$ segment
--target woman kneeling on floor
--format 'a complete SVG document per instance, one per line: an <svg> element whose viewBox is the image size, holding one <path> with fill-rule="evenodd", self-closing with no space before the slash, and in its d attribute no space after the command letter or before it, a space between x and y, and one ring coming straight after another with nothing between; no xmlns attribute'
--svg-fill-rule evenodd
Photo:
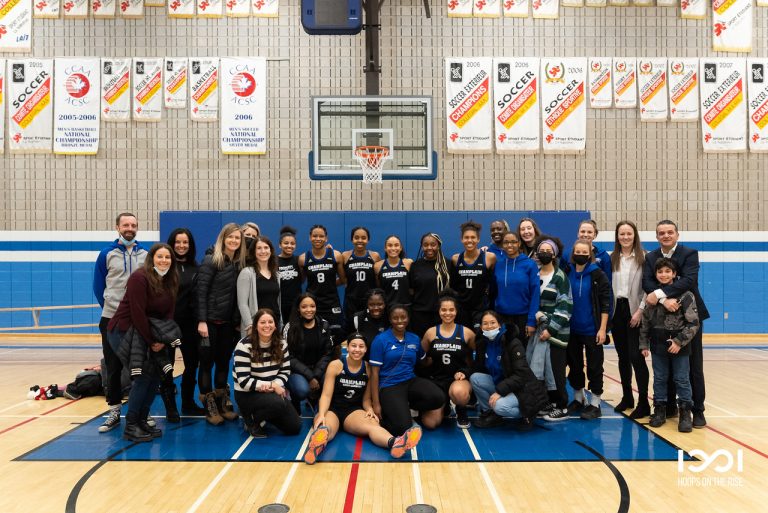
<svg viewBox="0 0 768 513"><path fill-rule="evenodd" d="M409 448L415 447L421 437L421 428L417 425L412 426L400 436L396 437L380 426L378 417L373 410L369 381L370 365L363 360L367 349L367 342L363 335L357 333L350 336L347 343L348 355L330 363L326 371L322 395L320 399L318 412L314 420L314 429L303 461L309 464L313 464L328 442L333 439L341 427L345 431L355 436L368 437L376 445L390 449L391 455L395 458L401 458Z"/></svg>

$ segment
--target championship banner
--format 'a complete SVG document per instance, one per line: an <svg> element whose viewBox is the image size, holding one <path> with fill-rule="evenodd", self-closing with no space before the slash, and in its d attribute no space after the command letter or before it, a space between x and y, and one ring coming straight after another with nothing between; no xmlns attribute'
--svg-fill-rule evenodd
<svg viewBox="0 0 768 513"><path fill-rule="evenodd" d="M500 154L511 153L537 153L540 149L539 64L539 58L499 58L493 60L494 80L493 84L495 139L496 152Z"/></svg>
<svg viewBox="0 0 768 513"><path fill-rule="evenodd" d="M445 62L446 84L446 102L447 144L449 153L490 153L492 149L492 130L491 77L493 63L491 58L446 58Z"/></svg>
<svg viewBox="0 0 768 513"><path fill-rule="evenodd" d="M713 51L751 52L753 35L753 7L752 0L712 0L712 9Z"/></svg>
<svg viewBox="0 0 768 513"><path fill-rule="evenodd" d="M130 121L131 111L130 75L131 69L131 58L124 59L101 59L101 116L104 121Z"/></svg>
<svg viewBox="0 0 768 513"><path fill-rule="evenodd" d="M580 8L584 6L584 0L561 0L561 5L564 7L576 8Z"/></svg>
<svg viewBox="0 0 768 513"><path fill-rule="evenodd" d="M483 17L496 18L500 17L500 0L475 0L473 3L473 15L476 17Z"/></svg>
<svg viewBox="0 0 768 513"><path fill-rule="evenodd" d="M53 150L55 154L76 155L94 155L98 153L100 127L99 112L100 108L99 97L100 62L98 58L56 58L55 63L54 90L54 131Z"/></svg>
<svg viewBox="0 0 768 513"><path fill-rule="evenodd" d="M669 96L670 116L671 120L676 122L697 121L699 117L699 99L698 58L681 58L679 59L670 59L668 72L669 82Z"/></svg>
<svg viewBox="0 0 768 513"><path fill-rule="evenodd" d="M195 0L168 0L168 16L171 18L192 18L195 13Z"/></svg>
<svg viewBox="0 0 768 513"><path fill-rule="evenodd" d="M642 59L638 61L638 82L640 105L640 121L666 121L668 116L667 97L667 58L653 58L651 59Z"/></svg>
<svg viewBox="0 0 768 513"><path fill-rule="evenodd" d="M222 58L220 69L222 79L221 96L221 108L220 141L222 153L227 154L252 155L262 155L266 153L267 126L266 121L267 105L267 64L265 58Z"/></svg>
<svg viewBox="0 0 768 513"><path fill-rule="evenodd" d="M681 14L681 18L686 19L705 19L707 11L707 0L680 0Z"/></svg>
<svg viewBox="0 0 768 513"><path fill-rule="evenodd" d="M218 70L219 62L217 58L194 58L190 60L189 74L190 92L190 115L192 120L197 121L215 121L218 116L218 98L219 94L218 87L219 81L218 77L219 75Z"/></svg>
<svg viewBox="0 0 768 513"><path fill-rule="evenodd" d="M33 6L33 18L42 19L58 19L60 16L60 7L61 3L60 0L37 0L32 2Z"/></svg>
<svg viewBox="0 0 768 513"><path fill-rule="evenodd" d="M165 58L164 65L164 83L163 87L164 103L165 107L171 109L182 109L186 107L188 66L188 59L184 58Z"/></svg>
<svg viewBox="0 0 768 513"><path fill-rule="evenodd" d="M5 119L5 97L4 93L5 89L5 77L6 63L4 59L0 59L0 154L4 154L5 143L4 139Z"/></svg>
<svg viewBox="0 0 768 513"><path fill-rule="evenodd" d="M252 0L252 14L256 17L266 17L271 18L278 17L279 11L279 0Z"/></svg>
<svg viewBox="0 0 768 513"><path fill-rule="evenodd" d="M530 8L529 4L529 0L502 0L502 9L504 17L517 17L524 18L528 17Z"/></svg>
<svg viewBox="0 0 768 513"><path fill-rule="evenodd" d="M222 18L222 9L223 5L222 0L196 0L197 6L197 16L205 18Z"/></svg>
<svg viewBox="0 0 768 513"><path fill-rule="evenodd" d="M617 108L635 108L637 104L637 99L636 61L632 58L613 58L613 91L615 106Z"/></svg>
<svg viewBox="0 0 768 513"><path fill-rule="evenodd" d="M50 153L52 149L53 73L53 61L49 59L27 59L23 60L8 60L9 79L8 86L8 128L9 148L11 153Z"/></svg>
<svg viewBox="0 0 768 513"><path fill-rule="evenodd" d="M589 79L590 103L590 108L608 108L612 106L613 100L613 93L611 75L612 77L612 58L604 58L594 57L589 59L589 68L588 75Z"/></svg>
<svg viewBox="0 0 768 513"><path fill-rule="evenodd" d="M116 15L117 0L91 0L91 11L94 19L103 19L114 18Z"/></svg>
<svg viewBox="0 0 768 513"><path fill-rule="evenodd" d="M0 0L0 52L31 52L32 11L32 0Z"/></svg>
<svg viewBox="0 0 768 513"><path fill-rule="evenodd" d="M62 0L63 15L65 19L84 19L88 17L89 5L89 0Z"/></svg>
<svg viewBox="0 0 768 513"><path fill-rule="evenodd" d="M142 18L144 15L144 0L120 0L120 6L121 16L124 18L131 19Z"/></svg>
<svg viewBox="0 0 768 513"><path fill-rule="evenodd" d="M749 59L747 63L748 82L749 148L751 152L768 152L768 78L766 74L768 70L768 59Z"/></svg>
<svg viewBox="0 0 768 513"><path fill-rule="evenodd" d="M136 58L132 61L134 65L133 74L133 120L137 121L154 122L160 121L162 113L162 74L163 58Z"/></svg>
<svg viewBox="0 0 768 513"><path fill-rule="evenodd" d="M447 8L449 17L471 17L473 10L473 0L448 0Z"/></svg>
<svg viewBox="0 0 768 513"><path fill-rule="evenodd" d="M700 81L701 115L703 147L705 152L741 152L747 149L747 118L745 95L745 59L731 59L701 58L700 63Z"/></svg>
<svg viewBox="0 0 768 513"><path fill-rule="evenodd" d="M252 0L226 0L224 5L225 7L225 13L227 17L249 17L250 13Z"/></svg>
<svg viewBox="0 0 768 513"><path fill-rule="evenodd" d="M587 58L546 58L541 60L541 72L544 79L541 89L542 94L543 144L545 153L576 153L584 151L586 146L586 97Z"/></svg>
<svg viewBox="0 0 768 513"><path fill-rule="evenodd" d="M559 17L559 0L532 0L532 4L533 18L546 19L555 19Z"/></svg>

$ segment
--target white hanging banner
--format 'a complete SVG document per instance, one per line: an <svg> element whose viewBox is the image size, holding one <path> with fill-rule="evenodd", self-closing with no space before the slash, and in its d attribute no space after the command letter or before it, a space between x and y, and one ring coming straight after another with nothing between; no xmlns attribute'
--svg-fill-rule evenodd
<svg viewBox="0 0 768 513"><path fill-rule="evenodd" d="M529 16L530 5L529 4L529 0L502 0L502 9L504 17L516 17L525 18Z"/></svg>
<svg viewBox="0 0 768 513"><path fill-rule="evenodd" d="M0 154L4 154L5 143L4 139L5 125L5 94L4 96L5 88L5 76L6 64L5 59L0 59Z"/></svg>
<svg viewBox="0 0 768 513"><path fill-rule="evenodd" d="M197 16L205 18L222 18L222 9L223 5L222 0L197 0Z"/></svg>
<svg viewBox="0 0 768 513"><path fill-rule="evenodd" d="M624 7L629 5L629 0L609 0L607 5L614 6Z"/></svg>
<svg viewBox="0 0 768 513"><path fill-rule="evenodd" d="M447 7L449 17L471 17L473 10L473 0L448 0Z"/></svg>
<svg viewBox="0 0 768 513"><path fill-rule="evenodd" d="M473 3L473 15L476 17L488 17L495 18L500 17L500 8L501 0L475 0Z"/></svg>
<svg viewBox="0 0 768 513"><path fill-rule="evenodd" d="M100 108L100 62L98 58L56 58L55 63L54 90L54 129L53 150L55 154L74 155L94 155L98 153L100 130L99 112Z"/></svg>
<svg viewBox="0 0 768 513"><path fill-rule="evenodd" d="M602 8L607 6L607 0L586 0L584 4L588 7Z"/></svg>
<svg viewBox="0 0 768 513"><path fill-rule="evenodd" d="M246 17L250 16L251 6L252 0L226 0L224 5L226 17Z"/></svg>
<svg viewBox="0 0 768 513"><path fill-rule="evenodd" d="M649 7L654 6L654 0L632 0L632 5L638 7Z"/></svg>
<svg viewBox="0 0 768 513"><path fill-rule="evenodd" d="M555 19L559 17L559 0L532 0L532 6L533 18L548 19Z"/></svg>
<svg viewBox="0 0 768 513"><path fill-rule="evenodd" d="M197 121L215 121L218 116L218 100L219 94L218 87L219 83L218 74L219 60L216 58L192 58L190 61L189 73L190 93L190 115L192 120Z"/></svg>
<svg viewBox="0 0 768 513"><path fill-rule="evenodd" d="M613 100L612 77L612 58L593 57L589 59L589 95L591 108L608 108L612 106Z"/></svg>
<svg viewBox="0 0 768 513"><path fill-rule="evenodd" d="M101 116L104 121L130 121L131 111L130 77L131 71L131 59L101 59Z"/></svg>
<svg viewBox="0 0 768 513"><path fill-rule="evenodd" d="M657 7L676 7L678 4L679 0L656 0L656 3Z"/></svg>
<svg viewBox="0 0 768 513"><path fill-rule="evenodd" d="M511 153L537 153L540 149L539 66L539 58L498 58L493 60L494 80L493 84L495 139L496 152L500 154Z"/></svg>
<svg viewBox="0 0 768 513"><path fill-rule="evenodd" d="M265 58L221 58L220 72L222 77L220 139L222 153L237 155L262 155L266 153L267 120L266 116L267 88L267 67Z"/></svg>
<svg viewBox="0 0 768 513"><path fill-rule="evenodd" d="M31 51L32 11L32 0L0 0L0 52L12 52L25 53Z"/></svg>
<svg viewBox="0 0 768 513"><path fill-rule="evenodd" d="M165 58L164 65L164 83L163 90L165 107L171 109L182 109L186 107L187 90L188 58Z"/></svg>
<svg viewBox="0 0 768 513"><path fill-rule="evenodd" d="M133 74L133 120L138 121L155 122L160 121L162 113L162 74L163 58L136 58L132 61L134 65Z"/></svg>
<svg viewBox="0 0 768 513"><path fill-rule="evenodd" d="M195 0L168 0L168 16L172 18L192 18L195 13Z"/></svg>
<svg viewBox="0 0 768 513"><path fill-rule="evenodd" d="M563 7L580 8L584 6L584 0L561 0L561 4Z"/></svg>
<svg viewBox="0 0 768 513"><path fill-rule="evenodd" d="M120 5L121 17L131 19L142 18L144 15L144 0L120 0Z"/></svg>
<svg viewBox="0 0 768 513"><path fill-rule="evenodd" d="M271 18L278 17L279 13L279 0L252 0L252 14L256 17L267 17Z"/></svg>
<svg viewBox="0 0 768 513"><path fill-rule="evenodd" d="M768 69L768 59L749 59L747 63L748 82L749 146L751 152L768 152L768 77L766 73Z"/></svg>
<svg viewBox="0 0 768 513"><path fill-rule="evenodd" d="M638 62L638 82L640 105L640 121L666 121L668 116L667 98L668 94L667 89L667 58L653 58L651 59L640 59Z"/></svg>
<svg viewBox="0 0 768 513"><path fill-rule="evenodd" d="M60 0L36 0L32 2L33 6L33 17L40 19L58 19L60 16L60 7L61 3Z"/></svg>
<svg viewBox="0 0 768 513"><path fill-rule="evenodd" d="M766 7L768 7L768 0L757 0L757 6Z"/></svg>
<svg viewBox="0 0 768 513"><path fill-rule="evenodd" d="M8 86L8 128L9 148L11 153L50 153L52 149L53 73L53 61L49 59L27 59L23 60L8 60L9 81Z"/></svg>
<svg viewBox="0 0 768 513"><path fill-rule="evenodd" d="M613 58L613 91L615 108L635 108L637 104L636 60L633 58Z"/></svg>
<svg viewBox="0 0 768 513"><path fill-rule="evenodd" d="M747 150L747 117L745 95L745 59L729 59L701 58L700 63L700 78L702 136L704 152L738 152Z"/></svg>
<svg viewBox="0 0 768 513"><path fill-rule="evenodd" d="M88 0L63 0L62 6L64 18L75 19L84 19L88 17L89 5Z"/></svg>
<svg viewBox="0 0 768 513"><path fill-rule="evenodd" d="M148 7L164 7L167 5L166 4L165 0L145 0L145 6Z"/></svg>
<svg viewBox="0 0 768 513"><path fill-rule="evenodd" d="M587 58L543 58L541 72L543 78L542 91L543 144L545 153L576 153L586 150L586 97Z"/></svg>
<svg viewBox="0 0 768 513"><path fill-rule="evenodd" d="M491 86L492 58L448 58L445 60L447 125L447 144L449 153L490 153L492 149L492 125Z"/></svg>
<svg viewBox="0 0 768 513"><path fill-rule="evenodd" d="M669 82L669 96L670 116L671 120L676 122L697 121L699 116L698 58L681 58L679 59L670 59L668 72Z"/></svg>
<svg viewBox="0 0 768 513"><path fill-rule="evenodd" d="M686 19L705 19L707 11L707 6L708 0L680 0L681 14L681 18Z"/></svg>
<svg viewBox="0 0 768 513"><path fill-rule="evenodd" d="M91 11L94 18L99 19L105 19L114 18L116 15L117 0L91 0Z"/></svg>
<svg viewBox="0 0 768 513"><path fill-rule="evenodd" d="M753 35L753 7L752 0L712 0L712 9L713 51L751 52Z"/></svg>

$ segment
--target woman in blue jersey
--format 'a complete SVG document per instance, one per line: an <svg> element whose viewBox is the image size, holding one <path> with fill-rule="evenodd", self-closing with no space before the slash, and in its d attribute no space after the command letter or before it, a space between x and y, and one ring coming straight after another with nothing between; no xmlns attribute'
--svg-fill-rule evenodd
<svg viewBox="0 0 768 513"><path fill-rule="evenodd" d="M374 412L382 421L382 426L391 433L403 433L413 425L410 409L420 411L422 424L429 429L437 427L442 421L444 401L443 392L431 381L416 376L414 370L415 364L426 356L418 336L407 330L409 315L407 308L401 305L393 305L390 309L389 316L391 327L374 339L370 352L372 401Z"/></svg>
<svg viewBox="0 0 768 513"><path fill-rule="evenodd" d="M386 258L374 264L374 270L379 286L385 292L385 304L390 305L398 304L408 306L411 302L410 285L408 274L413 261L405 256L405 252L400 238L395 235L391 235L386 238L384 246Z"/></svg>
<svg viewBox="0 0 768 513"><path fill-rule="evenodd" d="M377 286L374 264L382 259L377 252L368 250L368 244L371 236L367 228L359 226L353 228L351 232L352 250L345 251L342 255L342 260L347 284L345 290L344 307L345 325L349 328L355 313L364 309L366 305L367 292Z"/></svg>
<svg viewBox="0 0 768 513"><path fill-rule="evenodd" d="M299 265L302 269L307 282L306 292L311 293L317 300L318 315L333 325L343 326L343 316L337 286L344 284L345 280L342 258L340 252L328 247L327 229L321 225L313 225L310 230L311 249L299 257Z"/></svg>
<svg viewBox="0 0 768 513"><path fill-rule="evenodd" d="M503 237L502 242L505 253L497 262L494 269L494 274L496 287L495 310L506 324L513 324L517 327L524 345L527 344L527 340L536 330L536 319L535 315L539 307L540 295L540 288L538 267L535 262L520 251L521 244L518 234L514 232L506 232Z"/></svg>
<svg viewBox="0 0 768 513"><path fill-rule="evenodd" d="M479 248L481 225L471 220L461 225L462 243L465 251L452 256L452 264L451 287L458 295L458 323L475 330L479 327L480 315L489 307L489 298L490 286L493 279L493 269L497 260L496 255Z"/></svg>
<svg viewBox="0 0 768 513"><path fill-rule="evenodd" d="M402 435L395 437L380 425L379 419L374 412L371 397L371 389L369 385L370 365L363 360L367 349L367 340L360 334L352 334L347 342L348 355L330 363L327 370L316 416L313 425L314 429L303 460L309 464L314 464L318 456L338 432L340 428L354 436L367 437L377 446L390 449L390 454L395 458L400 458L409 450L416 446L421 437L421 428L417 425L410 427Z"/></svg>

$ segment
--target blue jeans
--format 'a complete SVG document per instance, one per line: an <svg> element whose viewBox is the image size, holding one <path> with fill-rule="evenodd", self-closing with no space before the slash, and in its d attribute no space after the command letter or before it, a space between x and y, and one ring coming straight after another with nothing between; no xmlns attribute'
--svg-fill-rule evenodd
<svg viewBox="0 0 768 513"><path fill-rule="evenodd" d="M667 398L667 383L670 378L669 371L671 361L672 373L672 377L677 389L678 402L680 406L690 409L693 405L692 398L692 392L689 375L690 371L689 359L688 355L681 356L652 351L653 384L654 400L654 404L663 403L668 403L668 399L674 402L674 398Z"/></svg>
<svg viewBox="0 0 768 513"><path fill-rule="evenodd" d="M142 374L132 379L128 402L128 410L126 415L126 419L132 422L145 418L154 399L161 381L159 377L152 377ZM108 332L108 339L111 347L116 353L125 332L121 332L117 330Z"/></svg>
<svg viewBox="0 0 768 513"><path fill-rule="evenodd" d="M490 409L489 400L490 396L496 392L495 385L491 376L483 373L475 373L470 376L470 382L477 399L478 404L483 412ZM496 402L493 411L500 416L511 418L521 418L518 399L514 393L500 397Z"/></svg>
<svg viewBox="0 0 768 513"><path fill-rule="evenodd" d="M287 386L290 393L292 402L296 405L308 397L310 390L309 383L303 375L293 374L289 374Z"/></svg>

